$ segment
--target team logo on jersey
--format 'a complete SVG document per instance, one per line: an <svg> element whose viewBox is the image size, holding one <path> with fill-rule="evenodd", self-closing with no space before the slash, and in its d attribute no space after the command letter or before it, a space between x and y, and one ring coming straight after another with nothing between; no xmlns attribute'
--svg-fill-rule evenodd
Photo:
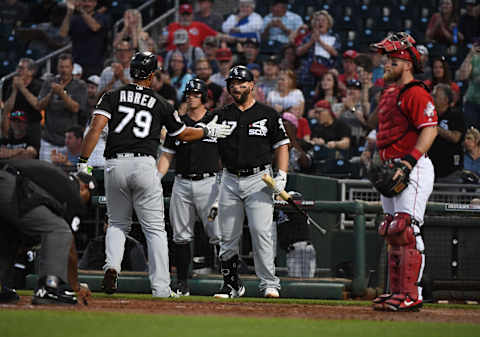
<svg viewBox="0 0 480 337"><path fill-rule="evenodd" d="M189 31L190 34L195 36L199 35L199 30L196 28L191 28Z"/></svg>
<svg viewBox="0 0 480 337"><path fill-rule="evenodd" d="M259 136L266 136L268 131L268 128L266 127L267 119L263 119L249 124L249 130L248 134L250 135Z"/></svg>
<svg viewBox="0 0 480 337"><path fill-rule="evenodd" d="M428 117L433 117L434 115L434 109L435 111L434 105L430 102L429 101L424 111L424 114Z"/></svg>

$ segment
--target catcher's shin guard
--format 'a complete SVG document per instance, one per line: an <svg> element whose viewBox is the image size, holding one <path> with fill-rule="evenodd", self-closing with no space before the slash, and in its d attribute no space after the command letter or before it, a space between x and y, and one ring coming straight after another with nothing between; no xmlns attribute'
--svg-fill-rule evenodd
<svg viewBox="0 0 480 337"><path fill-rule="evenodd" d="M378 232L381 237L382 235L382 237L386 235L388 231L388 227L389 227L394 218L392 214L386 213L384 215L384 219L380 224L378 228Z"/></svg>

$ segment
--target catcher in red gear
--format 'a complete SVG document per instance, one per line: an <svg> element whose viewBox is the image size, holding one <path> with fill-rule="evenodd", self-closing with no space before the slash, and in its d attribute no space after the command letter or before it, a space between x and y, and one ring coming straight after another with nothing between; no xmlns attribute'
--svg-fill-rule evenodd
<svg viewBox="0 0 480 337"><path fill-rule="evenodd" d="M426 154L437 135L437 114L431 97L423 83L414 79L414 74L422 71L419 53L415 47L415 40L408 34L401 32L388 35L385 39L371 46L388 57L384 70L384 81L394 83L385 89L380 99L378 110L378 122L377 143L382 161L386 165L378 172L383 172L377 182L382 182L383 186L377 185L377 189L383 194L381 198L385 217L378 230L388 243L389 275L390 292L376 298L373 302L374 309L393 311L417 311L422 305L422 276L425 262L424 245L420 232L427 202L433 189L434 171L432 163ZM401 180L402 184L397 184L397 180Z"/></svg>

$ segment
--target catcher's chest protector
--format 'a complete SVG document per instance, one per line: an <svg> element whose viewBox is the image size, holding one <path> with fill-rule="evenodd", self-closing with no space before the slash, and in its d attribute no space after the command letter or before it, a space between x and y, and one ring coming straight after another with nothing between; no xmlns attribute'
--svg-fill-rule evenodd
<svg viewBox="0 0 480 337"><path fill-rule="evenodd" d="M378 110L378 122L377 145L378 149L383 149L394 143L405 135L409 128L409 123L407 118L401 110L398 104L400 101L398 100L400 92L400 87L392 86L384 91L380 99Z"/></svg>

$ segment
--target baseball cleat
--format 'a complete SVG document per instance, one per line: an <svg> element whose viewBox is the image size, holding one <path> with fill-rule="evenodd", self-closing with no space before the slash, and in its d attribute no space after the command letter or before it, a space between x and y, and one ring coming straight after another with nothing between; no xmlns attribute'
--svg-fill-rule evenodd
<svg viewBox="0 0 480 337"><path fill-rule="evenodd" d="M275 288L266 288L264 292L264 297L267 298L279 298L280 296L278 290Z"/></svg>
<svg viewBox="0 0 480 337"><path fill-rule="evenodd" d="M385 302L393 296L393 294L384 294L377 297L372 301L373 303L373 309L379 311L385 311L387 310L385 304Z"/></svg>
<svg viewBox="0 0 480 337"><path fill-rule="evenodd" d="M0 293L0 303L3 304L14 304L18 302L20 298L14 289L10 289L6 287L3 287L1 292Z"/></svg>
<svg viewBox="0 0 480 337"><path fill-rule="evenodd" d="M39 281L39 287L35 290L33 298L31 303L34 305L77 305L77 300L75 292L64 282L57 277L52 275L42 277Z"/></svg>
<svg viewBox="0 0 480 337"><path fill-rule="evenodd" d="M102 283L102 287L105 293L110 294L111 294L115 293L118 287L118 274L115 269L109 269L104 273L104 278Z"/></svg>
<svg viewBox="0 0 480 337"><path fill-rule="evenodd" d="M411 311L416 312L420 310L423 305L423 301L419 299L414 300L407 295L402 294L398 294L393 296L384 303L385 307L387 311L400 312Z"/></svg>
<svg viewBox="0 0 480 337"><path fill-rule="evenodd" d="M188 285L186 280L177 280L175 284L172 288L173 292L174 292L179 296L190 296L190 293Z"/></svg>
<svg viewBox="0 0 480 337"><path fill-rule="evenodd" d="M214 298L222 298L224 299L241 297L245 294L245 290L246 290L242 282L238 280L238 287L236 287L236 288L229 284L224 282L223 286L222 287L218 293L214 294Z"/></svg>

